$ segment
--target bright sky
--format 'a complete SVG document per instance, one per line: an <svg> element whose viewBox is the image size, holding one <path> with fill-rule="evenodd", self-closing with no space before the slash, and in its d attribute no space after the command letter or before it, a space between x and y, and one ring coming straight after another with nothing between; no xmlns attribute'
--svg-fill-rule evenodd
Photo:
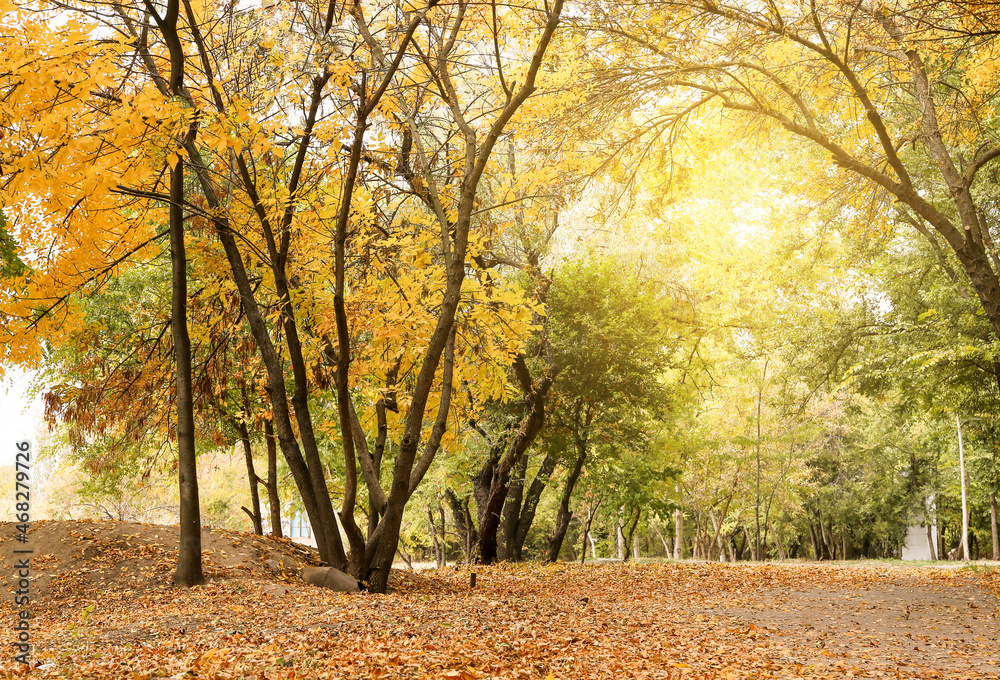
<svg viewBox="0 0 1000 680"><path fill-rule="evenodd" d="M40 394L35 400L30 400L26 394L33 374L12 369L0 381L0 465L12 465L14 460L15 442L26 439L32 442L33 451L37 453L38 442L36 432L42 422L43 407Z"/></svg>

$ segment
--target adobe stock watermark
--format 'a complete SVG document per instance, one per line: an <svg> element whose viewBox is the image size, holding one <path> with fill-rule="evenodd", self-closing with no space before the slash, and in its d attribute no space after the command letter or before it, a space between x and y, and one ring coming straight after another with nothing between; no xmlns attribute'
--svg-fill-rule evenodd
<svg viewBox="0 0 1000 680"><path fill-rule="evenodd" d="M15 509L17 546L13 551L15 581L15 605L21 609L17 613L13 628L16 638L14 644L16 652L14 660L30 666L31 641L30 582L30 559L33 551L29 546L30 512L30 496L31 446L29 441L20 441L15 443L16 450L15 469Z"/></svg>

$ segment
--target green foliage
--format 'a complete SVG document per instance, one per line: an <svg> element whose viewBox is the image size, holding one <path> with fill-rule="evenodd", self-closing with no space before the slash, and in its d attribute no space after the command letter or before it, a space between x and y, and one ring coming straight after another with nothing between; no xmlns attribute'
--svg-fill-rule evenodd
<svg viewBox="0 0 1000 680"><path fill-rule="evenodd" d="M27 267L18 255L18 244L8 230L8 225L2 210L0 210L0 278L16 277L24 274L28 271Z"/></svg>
<svg viewBox="0 0 1000 680"><path fill-rule="evenodd" d="M565 263L555 274L548 301L549 330L560 372L557 383L564 402L599 405L605 422L619 421L623 427L629 419L641 413L649 417L663 416L671 404L671 390L666 386L665 372L672 366L682 338L676 319L683 310L664 282L641 276L622 261L592 256Z"/></svg>

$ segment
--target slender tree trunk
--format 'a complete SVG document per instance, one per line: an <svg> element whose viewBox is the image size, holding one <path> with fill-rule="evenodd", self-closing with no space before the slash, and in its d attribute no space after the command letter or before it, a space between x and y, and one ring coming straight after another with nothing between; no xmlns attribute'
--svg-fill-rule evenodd
<svg viewBox="0 0 1000 680"><path fill-rule="evenodd" d="M335 376L338 419L341 427L343 454L345 465L345 492L340 516L350 545L349 566L356 578L365 579L367 575L366 541L354 518L357 490L357 465L358 453L355 449L353 406L349 385L351 358L351 335L345 305L347 227L352 203L353 192L361 157L369 111L367 97L366 71L362 71L362 77L359 89L359 104L346 175L343 181L334 242L334 312L337 335L337 370ZM299 381L305 379L304 364L301 368L293 353L296 388L296 412L298 416L300 405L308 415L308 396L304 384L299 390ZM300 425L303 442L313 437L310 421L308 431ZM287 320L291 320L292 307L289 300L285 305ZM298 346L298 337L289 334L289 348L293 337ZM287 330L294 331L294 321ZM369 504L375 504L370 497Z"/></svg>
<svg viewBox="0 0 1000 680"><path fill-rule="evenodd" d="M1000 560L1000 535L998 535L998 524L997 499L995 493L990 493L990 500L991 522L992 560Z"/></svg>
<svg viewBox="0 0 1000 680"><path fill-rule="evenodd" d="M722 524L717 519L713 510L709 510L709 515L712 522L715 533L713 542L716 543L719 550L719 554L720 558L725 559L724 548L721 536L721 530Z"/></svg>
<svg viewBox="0 0 1000 680"><path fill-rule="evenodd" d="M937 560L937 552L933 537L933 526L929 517L927 518L926 531L926 537L931 561Z"/></svg>
<svg viewBox="0 0 1000 680"><path fill-rule="evenodd" d="M432 508L428 505L427 513L435 558L436 563L436 567L440 568L444 566L442 559L443 552L438 535L438 530L435 522Z"/></svg>
<svg viewBox="0 0 1000 680"><path fill-rule="evenodd" d="M280 498L278 493L277 474L277 447L274 434L274 429L270 419L265 419L264 424L266 448L267 446L268 467L267 488L271 529L272 535L279 538L283 536L281 521Z"/></svg>
<svg viewBox="0 0 1000 680"><path fill-rule="evenodd" d="M652 527L657 536L661 542L664 549L664 556L669 557L671 553L670 548L667 541L659 527L653 523Z"/></svg>
<svg viewBox="0 0 1000 680"><path fill-rule="evenodd" d="M179 156L171 173L170 233L172 270L172 309L171 322L176 368L178 469L180 504L180 540L177 566L174 575L174 585L186 587L202 584L205 580L202 567L200 511L196 462L190 343L187 327L187 283L182 206L184 199L184 161Z"/></svg>
<svg viewBox="0 0 1000 680"><path fill-rule="evenodd" d="M302 454L292 426L281 358L272 341L243 261L243 254L239 249L227 218L214 216L213 220L240 295L242 306L267 373L267 390L272 408L274 429L281 449L288 463L316 538L321 561L346 570L346 558L333 515L332 505L324 483L322 487L324 493L317 496L314 475ZM191 144L186 147L197 171L202 189L211 208L222 209L221 201L197 146ZM321 468L317 474L322 477Z"/></svg>
<svg viewBox="0 0 1000 680"><path fill-rule="evenodd" d="M178 154L170 173L170 203L168 213L171 250L171 265L172 273L171 326L176 372L176 429L178 449L178 475L180 504L178 561L173 583L184 588L204 583L201 555L201 532L196 463L190 340L187 327L187 280L183 217L184 191L184 159ZM179 0L167 0L164 16L154 16L168 50L170 71L169 92L174 96L181 96L184 91L184 51L178 32ZM190 126L182 143L193 142L197 127Z"/></svg>
<svg viewBox="0 0 1000 680"><path fill-rule="evenodd" d="M674 514L675 532L673 554L673 559L680 560L684 557L683 539L684 533L684 517L683 512L680 508L676 508Z"/></svg>
<svg viewBox="0 0 1000 680"><path fill-rule="evenodd" d="M623 517L622 519L623 508L619 507L616 513L613 517L613 524L612 528L616 539L616 547L615 556L617 560L624 560L625 544L625 538L623 532Z"/></svg>
<svg viewBox="0 0 1000 680"><path fill-rule="evenodd" d="M641 515L641 508L637 508L635 516L631 522L627 533L624 537L625 550L622 558L624 562L628 562L630 555L634 554L638 558L638 546L634 539L637 537L636 531Z"/></svg>
<svg viewBox="0 0 1000 680"><path fill-rule="evenodd" d="M342 547L336 552L336 545L327 542L320 510L321 505L309 480L311 471L307 469L291 427L287 411L287 398L281 363L269 336L267 325L261 314L244 264L211 174L193 138L197 128L192 125L184 145L209 206L219 213L212 216L212 220L224 249L256 344L268 373L268 390L276 420L275 424L282 449L302 494L302 500L315 530L322 559L344 564ZM162 93L182 98L194 107L190 94L181 85L183 78L183 48L176 29L176 15L180 7L177 0L169 0L166 17L173 16L173 20L164 20L152 12L171 54L171 79L169 87L164 83L144 37L133 31L132 36L136 41L149 74ZM191 37L198 49L217 107L226 109L220 93L212 81L210 62L190 3L185 0L184 5L188 14ZM246 186L247 191L255 195L255 188L251 183ZM339 533L333 540L339 546ZM328 516L332 519L332 509Z"/></svg>
<svg viewBox="0 0 1000 680"><path fill-rule="evenodd" d="M438 505L438 510L440 521L441 532L440 536L441 544L441 557L440 559L442 567L447 566L447 518L445 509L442 505Z"/></svg>
<svg viewBox="0 0 1000 680"><path fill-rule="evenodd" d="M202 566L200 511L197 475L190 340L187 325L187 280L183 209L185 195L183 157L178 155L170 174L170 194L169 223L171 250L172 286L171 326L176 368L177 435L180 508L179 527L180 540L177 566L174 575L174 583L185 588L205 582ZM160 27L169 50L171 66L170 89L177 96L183 89L184 57L177 30L179 0L170 0Z"/></svg>
<svg viewBox="0 0 1000 680"><path fill-rule="evenodd" d="M735 562L743 560L748 547L745 541L742 545L737 542L745 533L744 527L742 525L735 527L730 539L734 546L735 556L733 562Z"/></svg>
<svg viewBox="0 0 1000 680"><path fill-rule="evenodd" d="M523 357L519 356L515 361L515 371L519 376L525 396L523 414L518 427L506 447L505 453L499 460L494 471L488 498L481 512L477 557L482 564L491 564L497 557L497 533L500 523L500 512L507 497L511 472L520 461L541 430L545 419L545 402L552 383L551 376L545 378L536 386L532 381Z"/></svg>
<svg viewBox="0 0 1000 680"><path fill-rule="evenodd" d="M261 507L258 489L259 478L255 472L252 452L248 428L242 423L237 423L241 442L244 452L250 488L251 502L251 507L243 510L249 510L248 514L253 524L255 534L259 535L263 535L263 529Z"/></svg>
<svg viewBox="0 0 1000 680"><path fill-rule="evenodd" d="M576 437L577 458L565 484L556 519L555 531L550 541L547 552L546 560L551 563L557 562L572 515L570 508L570 502L573 491L583 468L587 455L588 444L586 435Z"/></svg>
<svg viewBox="0 0 1000 680"><path fill-rule="evenodd" d="M963 560L968 561L970 557L968 538L969 530L969 518L967 500L966 480L964 460L964 452L962 434L961 429L960 418L956 413L956 422L958 434L958 439L960 470L962 513L962 534L961 538L962 556Z"/></svg>
<svg viewBox="0 0 1000 680"><path fill-rule="evenodd" d="M529 456L525 453L521 458L512 477L503 511L501 528L502 532L502 539L499 546L498 557L502 560L513 561L516 551L515 547L517 529L523 500L524 484Z"/></svg>
<svg viewBox="0 0 1000 680"><path fill-rule="evenodd" d="M702 538L703 534L702 521L702 514L695 508L692 513L695 524L695 533L692 546L692 558L696 560L702 559L704 555L704 547Z"/></svg>
<svg viewBox="0 0 1000 680"><path fill-rule="evenodd" d="M758 387L758 396L756 426L756 478L755 489L756 489L755 512L754 559L759 561L761 554L761 524L760 520L761 498L761 428L762 394L764 382L766 375L768 360L765 360L761 378L761 382Z"/></svg>
<svg viewBox="0 0 1000 680"><path fill-rule="evenodd" d="M411 476L422 429L427 400L447 339L453 337L455 320L466 272L469 234L478 186L497 139L512 116L535 89L535 78L549 44L559 22L564 0L554 0L527 71L522 77L520 88L508 100L502 111L480 144L473 135L466 137L466 166L470 172L462 177L455 219L448 230L454 235L446 269L447 285L439 309L438 321L429 341L419 372L416 377L403 435L397 453L386 511L380 523L381 534L374 560L376 572L368 582L374 592L385 593L406 501L415 489ZM499 521L499 511L506 494L505 489L494 514L488 511L485 521L492 524Z"/></svg>
<svg viewBox="0 0 1000 680"><path fill-rule="evenodd" d="M510 559L514 561L522 561L523 546L534 519L541 494L545 489L557 462L555 454L549 453L545 457L528 490L522 506L514 541L514 549Z"/></svg>
<svg viewBox="0 0 1000 680"><path fill-rule="evenodd" d="M756 544L753 537L751 536L748 528L744 525L743 527L745 538L751 553L751 561L758 562L758 557L756 551Z"/></svg>
<svg viewBox="0 0 1000 680"><path fill-rule="evenodd" d="M473 558L472 551L477 539L477 534L469 507L469 498L461 499L450 489L446 489L446 498L451 509L460 538L466 563L471 563Z"/></svg>
<svg viewBox="0 0 1000 680"><path fill-rule="evenodd" d="M588 513L587 520L583 534L583 538L581 548L581 557L580 561L581 565L585 564L587 542L590 537L590 531L594 517L601 503L601 499L598 499L596 503L592 506L588 506Z"/></svg>
<svg viewBox="0 0 1000 680"><path fill-rule="evenodd" d="M779 559L783 561L787 559L787 555L780 542L779 537L773 526L769 518L770 532L774 539L779 558Z"/></svg>
<svg viewBox="0 0 1000 680"><path fill-rule="evenodd" d="M761 544L760 517L761 495L760 491L761 475L761 457L760 453L761 437L761 394L760 390L758 395L757 416L756 463L755 498L755 528L753 558L755 562L759 559Z"/></svg>

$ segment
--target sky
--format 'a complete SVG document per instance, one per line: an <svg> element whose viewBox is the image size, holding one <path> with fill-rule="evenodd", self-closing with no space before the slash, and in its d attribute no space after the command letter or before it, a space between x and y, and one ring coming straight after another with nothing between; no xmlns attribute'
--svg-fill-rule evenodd
<svg viewBox="0 0 1000 680"><path fill-rule="evenodd" d="M15 442L26 439L32 442L33 448L37 451L37 431L42 422L43 409L41 395L32 400L26 395L33 374L13 369L0 379L0 465L12 465L14 460Z"/></svg>

